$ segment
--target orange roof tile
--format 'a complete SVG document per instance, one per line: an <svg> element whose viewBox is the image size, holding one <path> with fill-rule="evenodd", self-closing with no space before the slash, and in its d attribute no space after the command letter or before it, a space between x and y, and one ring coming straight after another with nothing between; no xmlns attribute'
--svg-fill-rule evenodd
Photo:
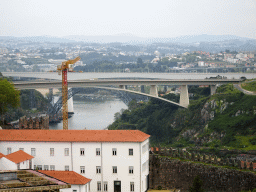
<svg viewBox="0 0 256 192"><path fill-rule="evenodd" d="M4 157L15 163L18 163L23 162L30 159L34 158L34 157L21 150L17 151L8 155L7 155Z"/></svg>
<svg viewBox="0 0 256 192"><path fill-rule="evenodd" d="M0 130L0 141L29 141L42 142L46 141L51 142L142 142L151 136L138 130Z"/></svg>
<svg viewBox="0 0 256 192"><path fill-rule="evenodd" d="M91 179L89 179L73 171L50 171L40 170L39 172L43 173L44 174L57 179L64 182L71 184L83 185L91 181Z"/></svg>
<svg viewBox="0 0 256 192"><path fill-rule="evenodd" d="M0 154L0 159L3 157L5 157L5 155L1 153Z"/></svg>

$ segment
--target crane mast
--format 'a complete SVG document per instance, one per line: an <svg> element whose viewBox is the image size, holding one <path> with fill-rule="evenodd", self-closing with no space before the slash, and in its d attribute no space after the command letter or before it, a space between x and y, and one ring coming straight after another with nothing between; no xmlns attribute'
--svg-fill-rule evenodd
<svg viewBox="0 0 256 192"><path fill-rule="evenodd" d="M61 75L62 73L62 104L63 122L63 130L68 130L68 102L67 104L68 98L68 90L67 73L69 71L73 71L73 69L72 65L81 59L80 58L80 57L75 58L75 59L62 62L62 64L57 66L58 74Z"/></svg>

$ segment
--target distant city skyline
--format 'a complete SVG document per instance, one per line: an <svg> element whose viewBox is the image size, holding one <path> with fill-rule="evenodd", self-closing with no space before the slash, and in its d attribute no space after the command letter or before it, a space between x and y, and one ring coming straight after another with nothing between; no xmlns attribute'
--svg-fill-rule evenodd
<svg viewBox="0 0 256 192"><path fill-rule="evenodd" d="M113 36L117 35L126 36L134 36L148 38L157 37L164 38L168 38L206 34L211 35L234 35L256 39L256 0L229 0L225 1L219 0L181 0L177 1L171 0L163 0L158 2L150 0L134 1L136 0L124 1L111 0L107 1L100 0L96 1L86 1L78 0L70 1L66 0L62 1L52 1L46 0L42 1L20 0L0 0L0 36L14 36L18 37L31 36L45 36L60 37L76 35L89 36Z"/></svg>

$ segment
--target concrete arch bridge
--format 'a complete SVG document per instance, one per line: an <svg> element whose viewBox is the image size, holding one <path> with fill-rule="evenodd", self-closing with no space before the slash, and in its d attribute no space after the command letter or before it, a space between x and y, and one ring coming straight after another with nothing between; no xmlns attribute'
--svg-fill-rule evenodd
<svg viewBox="0 0 256 192"><path fill-rule="evenodd" d="M217 86L218 85L229 83L238 83L242 81L241 79L201 79L183 80L161 79L130 79L126 80L120 79L116 80L106 79L102 80L98 80L91 79L93 80L83 80L69 81L68 83L69 87L75 88L80 87L93 87L116 90L129 92L131 93L138 94L159 99L180 107L187 108L189 104L188 85L209 85L211 89L211 94L215 94ZM50 88L61 88L63 82L59 81L55 81L50 80L46 81L42 81L38 82L39 81L19 82L14 82L14 86L18 89L27 89ZM157 86L160 85L176 85L180 86L180 103L176 103L163 98L158 97L158 93ZM150 94L143 93L143 91L139 92L128 90L126 88L127 85L141 85L143 88L145 84L150 86ZM115 86L120 88L108 87L110 86Z"/></svg>

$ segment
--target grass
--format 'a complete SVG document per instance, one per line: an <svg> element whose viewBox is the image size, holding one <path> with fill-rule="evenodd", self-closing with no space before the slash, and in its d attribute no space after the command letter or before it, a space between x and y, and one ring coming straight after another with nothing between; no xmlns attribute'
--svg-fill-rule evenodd
<svg viewBox="0 0 256 192"><path fill-rule="evenodd" d="M252 81L254 82L248 82L250 83L245 82L247 83L242 83L241 86L243 89L250 91L256 92L256 81Z"/></svg>
<svg viewBox="0 0 256 192"><path fill-rule="evenodd" d="M247 151L250 150L256 150L256 145L254 145L249 141L252 139L256 137L253 136L235 136L236 140L235 142L240 145L237 147L229 147L229 149L238 149Z"/></svg>

